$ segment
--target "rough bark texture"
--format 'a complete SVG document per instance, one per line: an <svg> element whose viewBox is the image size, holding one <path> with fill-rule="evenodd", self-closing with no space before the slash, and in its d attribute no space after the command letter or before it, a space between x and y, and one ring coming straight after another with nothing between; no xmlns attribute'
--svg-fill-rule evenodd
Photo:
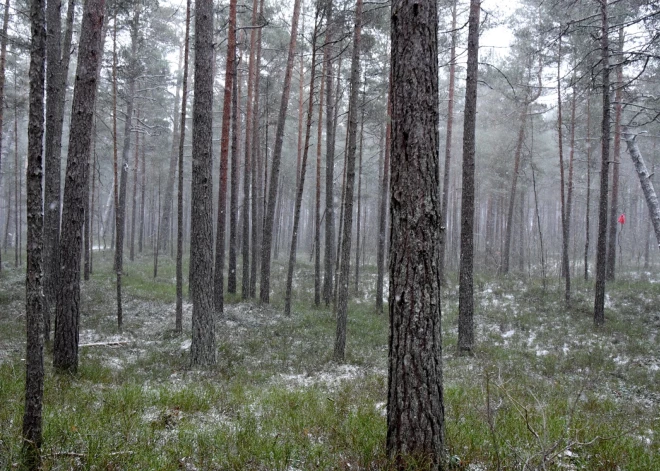
<svg viewBox="0 0 660 471"><path fill-rule="evenodd" d="M191 363L195 366L210 365L216 363L215 341L213 275L212 158L212 113L213 89L213 0L197 0L195 12L195 59L192 142L191 236L190 275L190 293L193 305L192 324Z"/></svg>
<svg viewBox="0 0 660 471"><path fill-rule="evenodd" d="M385 144L383 166L383 173L380 185L379 220L377 255L377 271L376 294L376 311L380 314L383 310L385 250L387 219L387 202L389 191L390 150L391 132L391 82L392 78L390 73L386 123L385 138Z"/></svg>
<svg viewBox="0 0 660 471"><path fill-rule="evenodd" d="M480 0L471 0L470 5L466 89L464 119L461 215L461 226L459 284L458 352L471 352L474 342L474 326L473 319L474 309L473 286L474 232L474 186L475 164L475 138L477 94L478 57Z"/></svg>
<svg viewBox="0 0 660 471"><path fill-rule="evenodd" d="M352 239L355 174L357 147L358 118L360 79L360 52L362 28L362 16L363 0L357 0L351 65L349 111L348 118L347 141L345 196L343 204L343 228L342 232L340 270L337 286L338 295L336 336L333 357L335 361L343 362L345 353L349 290L351 244Z"/></svg>
<svg viewBox="0 0 660 471"><path fill-rule="evenodd" d="M175 328L177 332L182 332L183 304L183 208L183 168L184 146L186 126L185 126L187 107L188 81L188 72L189 52L191 0L187 0L185 27L184 50L184 64L182 84L182 90L180 118L180 131L178 153L177 201L177 241L176 264L176 298L175 321Z"/></svg>
<svg viewBox="0 0 660 471"><path fill-rule="evenodd" d="M649 210L649 214L658 244L658 248L660 248L660 204L652 183L651 178L652 174L648 171L638 147L634 135L624 128L623 131L623 137L626 143L628 151L630 154L640 181L641 187Z"/></svg>
<svg viewBox="0 0 660 471"><path fill-rule="evenodd" d="M9 18L9 14L10 0L6 0L4 12L2 35L0 47L0 129L3 129L4 107L5 70L7 43L7 37ZM1 167L2 159L2 155L3 133L0 131L0 184L2 180L2 165ZM2 272L2 255L0 250L0 272ZM12 208L10 202L8 202L8 209ZM9 210L7 216L7 221L9 221ZM7 246L6 241L4 246Z"/></svg>
<svg viewBox="0 0 660 471"><path fill-rule="evenodd" d="M82 246L82 229L86 204L84 200L86 181L86 164L91 146L92 126L98 81L97 68L102 56L101 44L105 4L105 0L87 0L84 7L79 44L78 60L72 106L71 121L65 184L63 199L62 230L60 244L60 289L58 290L55 326L53 361L55 369L61 372L76 372L78 364L78 349L80 306L80 266Z"/></svg>
<svg viewBox="0 0 660 471"><path fill-rule="evenodd" d="M600 188L598 216L598 234L596 252L596 268L594 314L594 321L596 326L602 326L605 320L604 313L606 270L606 256L608 205L607 199L608 191L609 158L610 138L610 78L608 26L607 0L600 0L601 26L601 41L602 95L603 104L602 109L601 136L601 159Z"/></svg>
<svg viewBox="0 0 660 471"><path fill-rule="evenodd" d="M23 469L36 470L40 469L40 450L42 439L42 413L44 382L44 360L43 356L44 334L43 330L42 253L43 249L42 158L42 142L44 131L44 90L46 45L45 6L43 0L31 0L30 5L31 33L32 37L30 52L29 85L30 89L29 98L28 147L26 180L27 226L26 311L26 335L27 339L25 363L26 368L25 403L22 434L23 444Z"/></svg>
<svg viewBox="0 0 660 471"><path fill-rule="evenodd" d="M275 205L277 198L279 177L285 124L291 85L291 79L295 54L299 16L301 4L301 0L295 0L292 20L291 31L287 62L283 84L283 90L277 124L268 192L268 202L264 224L261 257L260 299L261 303L269 303L270 288L270 272L271 252L273 237L273 228L275 217Z"/></svg>
<svg viewBox="0 0 660 471"><path fill-rule="evenodd" d="M232 91L235 74L236 39L236 0L230 0L228 39L224 92L220 151L219 182L216 241L215 250L214 295L215 309L217 313L223 313L224 295L224 270L226 227L226 205L227 181L231 115Z"/></svg>
<svg viewBox="0 0 660 471"><path fill-rule="evenodd" d="M390 279L389 309L390 323L388 373L387 433L387 453L397 470L411 469L412 459L417 465L416 469L441 469L444 461L444 423L440 289L438 262L440 251L438 229L441 222L439 194L438 75L437 50L437 3L433 0L421 0L415 3L397 0L392 4L392 147Z"/></svg>
<svg viewBox="0 0 660 471"><path fill-rule="evenodd" d="M326 171L325 228L324 266L323 298L327 307L331 302L333 290L333 271L335 251L335 235L334 194L334 155L335 149L334 120L333 72L332 55L333 12L333 0L328 0L326 6L326 44L324 50L324 56L326 73Z"/></svg>

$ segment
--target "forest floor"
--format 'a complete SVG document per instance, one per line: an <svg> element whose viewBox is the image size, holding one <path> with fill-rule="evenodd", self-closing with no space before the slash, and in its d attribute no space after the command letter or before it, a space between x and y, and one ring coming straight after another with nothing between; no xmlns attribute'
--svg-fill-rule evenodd
<svg viewBox="0 0 660 471"><path fill-rule="evenodd" d="M216 320L217 365L205 371L189 368L191 306L184 303L184 333L178 335L174 329L174 263L165 257L154 280L150 256L126 263L123 334L116 329L112 253L96 252L93 279L83 283L79 372L74 376L53 374L51 353L46 354L43 457L45 470L81 469L98 470L387 470L385 455L388 315L377 315L373 306L374 268L363 269L360 292L355 295L349 310L347 356L343 365L332 362L335 322L331 309L312 309L313 267L302 262L296 272L293 313L288 318L282 314L284 265L275 261L271 277L274 281L271 306L240 302L240 295L227 295L225 314ZM457 356L457 285L453 279L443 294L444 390L447 447L452 469L479 470L519 469L606 470L660 470L660 279L624 273L607 287L606 325L595 330L592 319L592 284L576 278L571 309L565 307L561 280L550 279L544 289L539 278L480 276L475 279L476 347L473 357ZM12 469L19 457L24 378L24 271L6 265L0 275L0 469Z"/></svg>

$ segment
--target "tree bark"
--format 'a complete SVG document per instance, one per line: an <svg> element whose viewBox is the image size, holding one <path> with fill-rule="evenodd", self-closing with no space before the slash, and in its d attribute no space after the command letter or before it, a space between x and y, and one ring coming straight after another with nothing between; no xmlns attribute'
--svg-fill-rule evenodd
<svg viewBox="0 0 660 471"><path fill-rule="evenodd" d="M473 283L474 237L474 210L475 136L477 97L480 0L471 0L470 5L466 89L464 119L463 146L463 169L462 184L460 254L459 293L458 352L471 352L474 345L474 323L473 319L474 311Z"/></svg>
<svg viewBox="0 0 660 471"><path fill-rule="evenodd" d="M195 366L206 366L216 363L214 311L213 268L212 165L212 113L213 89L213 0L197 0L195 12L195 71L193 109L192 152L191 220L190 291L193 306L192 323L191 364Z"/></svg>
<svg viewBox="0 0 660 471"><path fill-rule="evenodd" d="M240 91L238 87L239 82L237 73L238 65L238 61L234 66L234 77L232 87L232 101L231 124L232 129L231 142L231 175L230 186L231 190L230 203L230 222L228 272L227 291L234 294L236 293L237 276L236 271L237 262L238 198L238 192L240 167L240 161L238 145L238 137L240 133L239 125L238 112L240 101Z"/></svg>
<svg viewBox="0 0 660 471"><path fill-rule="evenodd" d="M46 44L45 6L43 0L31 0L30 5L31 37L29 79L29 102L28 147L26 180L27 226L26 315L26 346L25 369L26 373L25 392L25 403L22 432L22 464L24 469L38 471L41 467L40 451L42 440L42 416L44 381L44 365L43 294L42 290L43 274L42 270L43 238L42 142L44 131L44 95Z"/></svg>
<svg viewBox="0 0 660 471"><path fill-rule="evenodd" d="M135 242L136 222L137 202L138 180L139 156L139 133L136 133L136 139L134 153L133 180L132 191L131 224L130 247L129 259L134 262L135 254ZM138 106L137 115L137 120L139 123L140 110Z"/></svg>
<svg viewBox="0 0 660 471"><path fill-rule="evenodd" d="M268 203L264 225L261 258L260 301L268 304L270 293L270 267L273 236L273 227L275 216L275 205L277 198L277 193L280 169L285 123L291 85L291 79L297 38L298 22L300 11L301 0L295 0L294 6L287 62L284 79L282 96L276 131L274 148L270 176L270 181L268 197Z"/></svg>
<svg viewBox="0 0 660 471"><path fill-rule="evenodd" d="M101 44L105 6L105 0L87 0L84 6L79 45L78 61L73 98L65 184L63 198L62 231L60 243L60 288L58 292L55 326L53 361L55 369L60 372L76 372L78 365L78 349L80 306L80 266L82 246L81 236L85 210L84 191L87 177L85 164L88 159L91 146L93 116L98 84L97 68L102 56Z"/></svg>
<svg viewBox="0 0 660 471"><path fill-rule="evenodd" d="M415 3L397 0L392 4L392 175L389 315L390 319L388 377L387 429L386 449L395 470L418 469L444 469L444 421L440 295L441 285L437 261L440 255L438 228L441 224L438 163L439 159L438 104L437 3L433 0L421 0Z"/></svg>
<svg viewBox="0 0 660 471"><path fill-rule="evenodd" d="M324 91L326 75L326 62L324 58L320 80L319 103L317 128L316 159L316 177L315 200L314 225L314 306L319 308L321 300L321 254L320 250L321 238L321 162L322 148Z"/></svg>
<svg viewBox="0 0 660 471"><path fill-rule="evenodd" d="M5 75L6 55L8 36L7 37L9 18L9 14L10 0L6 0L5 5L3 21L2 36L0 43L0 130L3 129L4 115L4 101L5 95L4 91L5 87ZM0 184L2 181L2 155L3 133L0 131ZM2 255L0 250L0 274L2 271ZM9 221L9 215L11 204L8 200L8 206L9 210L7 216L7 221ZM7 245L5 241L5 250Z"/></svg>
<svg viewBox="0 0 660 471"><path fill-rule="evenodd" d="M355 275L354 293L358 295L359 281L360 255L361 246L360 242L361 230L362 204L362 186L363 164L363 145L365 113L366 97L366 92L363 84L360 126L359 159L358 168L358 185L357 206L356 229Z"/></svg>
<svg viewBox="0 0 660 471"><path fill-rule="evenodd" d="M587 93L586 123L587 155L587 185L586 198L585 221L585 236L584 259L584 280L588 281L589 276L588 261L590 238L590 213L591 191L591 156L592 152L591 135L590 110L590 94Z"/></svg>
<svg viewBox="0 0 660 471"><path fill-rule="evenodd" d="M598 234L596 252L596 270L594 312L594 322L597 327L603 325L605 320L604 311L606 272L606 257L608 204L607 200L608 190L609 157L610 139L610 67L609 62L610 58L608 32L609 28L607 5L607 0L600 0L601 26L601 55L602 77L602 101L603 99L601 130L601 163L598 220Z"/></svg>
<svg viewBox="0 0 660 471"><path fill-rule="evenodd" d="M235 76L236 42L236 0L230 0L228 39L224 93L220 157L220 167L216 239L215 254L214 289L214 301L215 311L219 314L223 312L224 296L224 270L226 226L226 204L228 161L230 134L232 94L233 81Z"/></svg>
<svg viewBox="0 0 660 471"><path fill-rule="evenodd" d="M391 136L391 107L392 77L390 71L389 79L387 109L385 139L385 144L383 166L383 174L380 184L379 220L377 254L377 271L376 294L376 311L380 314L383 312L384 276L386 232L387 226L387 202L390 182L389 181Z"/></svg>

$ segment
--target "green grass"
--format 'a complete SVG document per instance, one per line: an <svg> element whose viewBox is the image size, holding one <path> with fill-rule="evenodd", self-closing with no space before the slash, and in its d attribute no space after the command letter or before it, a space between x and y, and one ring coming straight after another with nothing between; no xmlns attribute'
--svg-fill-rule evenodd
<svg viewBox="0 0 660 471"><path fill-rule="evenodd" d="M124 345L81 347L79 372L74 376L58 376L51 371L52 358L47 353L44 407L44 469L245 470L379 470L388 468L385 450L388 316L376 314L371 301L374 269L362 270L364 286L350 305L346 364L331 362L336 323L330 309L312 307L313 267L302 260L295 278L292 316L282 316L285 264L274 263L272 306L240 302L240 294L226 296L226 314L216 324L218 364L209 370L189 369L190 311L186 305L183 335L174 334L174 265L168 257L162 257L157 278L153 278L152 258L146 255L125 264L125 332L116 333L111 252L96 254L93 278L82 287L81 344L122 339ZM592 286L576 279L572 307L565 308L561 283L551 279L545 290L539 280L497 279L480 274L476 284L476 349L473 357L456 356L457 286L446 287L443 304L444 370L447 450L455 469L529 469L640 470L660 469L660 395L658 306L660 285L628 277L609 285L606 327L595 331L591 315ZM19 459L24 376L22 295L23 274L9 267L0 277L0 469L10 469Z"/></svg>

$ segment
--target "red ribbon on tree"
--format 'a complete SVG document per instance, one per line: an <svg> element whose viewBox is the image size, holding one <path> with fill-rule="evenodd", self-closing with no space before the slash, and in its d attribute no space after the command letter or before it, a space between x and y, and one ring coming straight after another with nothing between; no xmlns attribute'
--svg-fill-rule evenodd
<svg viewBox="0 0 660 471"><path fill-rule="evenodd" d="M626 224L625 223L625 214L622 213L619 217L618 219L618 223L620 223L622 225Z"/></svg>

